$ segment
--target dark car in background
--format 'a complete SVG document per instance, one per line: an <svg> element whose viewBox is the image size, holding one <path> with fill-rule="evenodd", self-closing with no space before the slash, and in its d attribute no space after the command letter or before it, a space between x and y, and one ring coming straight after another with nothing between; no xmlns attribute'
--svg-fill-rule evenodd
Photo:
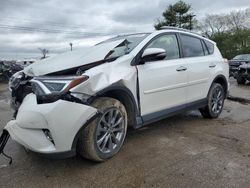
<svg viewBox="0 0 250 188"><path fill-rule="evenodd" d="M16 63L12 63L10 66L12 73L13 74L22 70L23 70L24 66L21 65Z"/></svg>
<svg viewBox="0 0 250 188"><path fill-rule="evenodd" d="M4 82L8 81L11 76L12 76L11 72L11 68L9 64L4 62L0 62L0 82Z"/></svg>
<svg viewBox="0 0 250 188"><path fill-rule="evenodd" d="M250 54L243 54L235 56L232 60L229 60L230 76L234 77L236 80L238 76L239 67L242 65L247 64L250 62Z"/></svg>
<svg viewBox="0 0 250 188"><path fill-rule="evenodd" d="M17 72L21 71L22 69L23 71L24 66L20 64L11 62L0 61L0 82L8 82L11 76Z"/></svg>
<svg viewBox="0 0 250 188"><path fill-rule="evenodd" d="M247 64L240 65L238 69L237 79L237 83L240 84L245 84L247 80L250 81L250 63L245 63Z"/></svg>

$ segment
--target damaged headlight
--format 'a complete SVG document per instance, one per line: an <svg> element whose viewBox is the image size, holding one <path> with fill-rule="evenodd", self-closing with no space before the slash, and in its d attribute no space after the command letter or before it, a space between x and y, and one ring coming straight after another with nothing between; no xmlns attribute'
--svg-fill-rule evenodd
<svg viewBox="0 0 250 188"><path fill-rule="evenodd" d="M80 84L88 79L88 76L80 76L78 77L70 77L66 78L54 77L38 77L32 80L33 85L36 85L35 90L42 90L44 94L49 94L61 92L65 93L67 92L74 87Z"/></svg>
<svg viewBox="0 0 250 188"><path fill-rule="evenodd" d="M37 96L38 103L47 103L54 102L60 99L71 101L80 102L84 102L88 98L87 95L79 93L73 93L69 92L70 90L88 79L88 76L78 76L80 77L60 78L51 78L38 77L32 80L31 82L33 91Z"/></svg>

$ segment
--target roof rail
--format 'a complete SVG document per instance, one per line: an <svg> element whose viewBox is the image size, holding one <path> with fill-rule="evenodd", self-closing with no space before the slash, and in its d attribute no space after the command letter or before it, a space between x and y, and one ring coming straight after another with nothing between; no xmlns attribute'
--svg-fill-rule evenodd
<svg viewBox="0 0 250 188"><path fill-rule="evenodd" d="M177 27L169 26L163 26L159 29L162 30L174 30L183 31L191 33L204 37L207 37L203 35L198 33L191 30L186 29Z"/></svg>

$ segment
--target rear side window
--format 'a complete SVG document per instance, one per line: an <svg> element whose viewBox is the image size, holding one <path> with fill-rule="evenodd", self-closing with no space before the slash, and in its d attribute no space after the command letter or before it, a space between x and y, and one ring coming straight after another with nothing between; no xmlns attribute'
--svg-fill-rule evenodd
<svg viewBox="0 0 250 188"><path fill-rule="evenodd" d="M201 41L200 39L190 36L186 35L182 35L182 33L180 36L182 45L183 53L184 57L195 57L204 56L204 53Z"/></svg>
<svg viewBox="0 0 250 188"><path fill-rule="evenodd" d="M206 45L205 44L205 43L202 39L202 45L205 55L209 55L210 54Z"/></svg>
<svg viewBox="0 0 250 188"><path fill-rule="evenodd" d="M204 40L205 43L209 52L209 54L213 54L214 52L214 44L211 43L211 42Z"/></svg>

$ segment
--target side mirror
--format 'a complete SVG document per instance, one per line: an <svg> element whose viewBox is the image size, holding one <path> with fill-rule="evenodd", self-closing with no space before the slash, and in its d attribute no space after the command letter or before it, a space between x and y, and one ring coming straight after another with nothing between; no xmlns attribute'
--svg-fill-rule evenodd
<svg viewBox="0 0 250 188"><path fill-rule="evenodd" d="M166 58L166 51L164 49L160 48L149 48L145 49L145 50L142 55L142 58L143 62L147 62L152 61L162 60Z"/></svg>

